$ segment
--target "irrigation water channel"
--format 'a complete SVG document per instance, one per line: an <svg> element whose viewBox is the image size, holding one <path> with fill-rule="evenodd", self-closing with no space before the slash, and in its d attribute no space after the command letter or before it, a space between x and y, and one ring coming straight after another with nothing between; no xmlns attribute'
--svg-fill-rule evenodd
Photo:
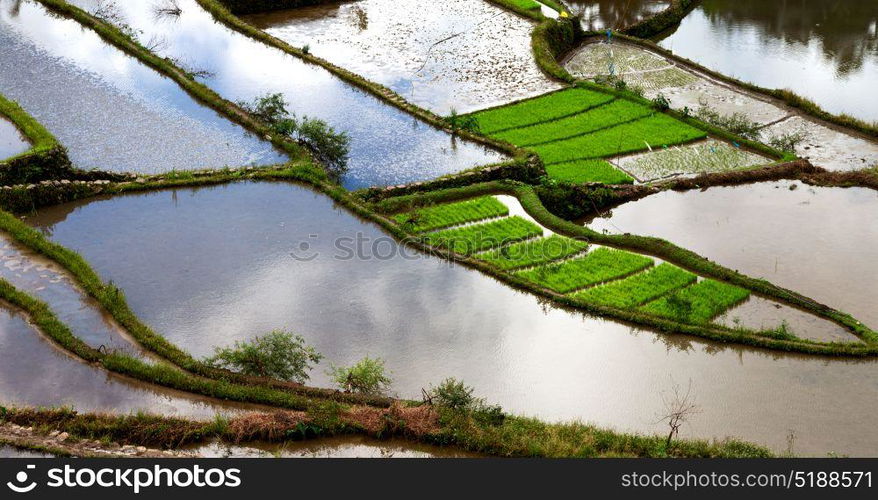
<svg viewBox="0 0 878 500"><path fill-rule="evenodd" d="M155 173L171 170L278 163L286 160L271 144L255 137L210 109L196 102L175 83L102 41L97 34L70 20L51 15L40 5L30 1L0 0L0 93L17 102L48 129L67 148L72 161L81 168L98 168L104 170ZM0 129L0 143L5 135Z"/></svg>
<svg viewBox="0 0 878 500"><path fill-rule="evenodd" d="M874 96L878 81L878 0L834 0L812 1L762 0L704 0L696 9L685 17L681 24L659 42L661 46L718 72L768 88L789 89L816 102L827 111L838 114L845 113L870 122L878 121L878 100Z"/></svg>
<svg viewBox="0 0 878 500"><path fill-rule="evenodd" d="M819 456L831 451L852 455L870 455L878 448L878 431L862 416L878 412L878 386L875 361L830 359L786 354L655 333L549 306L480 273L402 248L379 229L334 206L331 200L304 187L289 184L244 182L222 186L153 192L77 202L42 209L26 220L59 243L81 253L104 278L122 287L135 313L168 339L197 356L211 355L213 348L282 327L300 334L327 358L312 373L312 385L328 386L327 363L348 364L366 355L384 357L395 381L393 388L401 397L417 397L421 388L453 375L476 387L478 394L514 413L554 420L581 420L628 431L661 432L662 397L676 383L684 385L691 379L701 412L683 434L708 438L735 436L785 451L789 432L795 432L794 452ZM776 254L786 251L778 237Z"/></svg>
<svg viewBox="0 0 878 500"><path fill-rule="evenodd" d="M349 169L343 180L345 187L352 189L375 185L398 184L423 180L502 160L502 155L477 144L455 139L449 134L433 127L341 80L324 69L233 31L215 19L193 0L178 0L181 15L155 15L153 2L115 2L120 20L140 33L139 38L145 41L153 40L158 54L181 61L184 67L209 72L198 79L228 100L251 102L256 98L271 93L281 93L289 103L289 108L300 117L307 116L323 119L337 130L346 132L351 140ZM76 0L71 2L90 12L96 11L96 0Z"/></svg>
<svg viewBox="0 0 878 500"><path fill-rule="evenodd" d="M17 155L26 151L30 148L30 144L13 123L1 117L0 118L0 161L7 158Z"/></svg>
<svg viewBox="0 0 878 500"><path fill-rule="evenodd" d="M616 30L620 30L658 13L670 6L670 0L568 0L567 2L573 15L582 15L582 27L587 30L603 30L609 28Z"/></svg>

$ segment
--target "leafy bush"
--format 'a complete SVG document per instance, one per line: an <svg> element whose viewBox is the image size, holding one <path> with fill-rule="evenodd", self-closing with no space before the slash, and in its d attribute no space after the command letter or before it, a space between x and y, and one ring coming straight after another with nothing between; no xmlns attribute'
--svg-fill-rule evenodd
<svg viewBox="0 0 878 500"><path fill-rule="evenodd" d="M779 135L773 136L769 138L768 142L770 146L781 151L791 153L795 153L796 146L807 138L807 134L803 132L800 131L796 132L786 133Z"/></svg>
<svg viewBox="0 0 878 500"><path fill-rule="evenodd" d="M319 362L323 356L305 344L303 337L281 330L275 330L264 336L258 336L251 341L235 342L234 347L215 348L215 355L205 360L212 366L229 369L248 375L270 377L302 383L309 379L308 371L312 368L311 364Z"/></svg>
<svg viewBox="0 0 878 500"><path fill-rule="evenodd" d="M501 425L506 418L500 406L487 404L483 398L477 398L473 396L474 389L463 382L452 377L446 379L436 387L432 387L428 394L429 398L433 405L458 413L465 413L471 415L476 422L486 425L493 426Z"/></svg>
<svg viewBox="0 0 878 500"><path fill-rule="evenodd" d="M468 386L463 382L452 377L444 380L436 387L431 389L430 393L433 404L454 410L467 410L472 409L473 405L479 401L473 396L474 388Z"/></svg>
<svg viewBox="0 0 878 500"><path fill-rule="evenodd" d="M347 169L350 146L350 140L345 132L337 132L324 121L306 116L300 121L292 114L287 109L288 104L281 93L273 93L256 98L252 103L238 102L238 105L260 120L267 124L275 133L295 139L309 149L318 161L322 163L333 176L340 177Z"/></svg>
<svg viewBox="0 0 878 500"><path fill-rule="evenodd" d="M661 93L651 100L653 104L658 110L663 111L670 109L670 103L668 99Z"/></svg>
<svg viewBox="0 0 878 500"><path fill-rule="evenodd" d="M349 368L332 366L328 373L336 384L344 391L370 395L382 395L388 391L393 381L386 372L384 361L379 358L371 358L367 356Z"/></svg>

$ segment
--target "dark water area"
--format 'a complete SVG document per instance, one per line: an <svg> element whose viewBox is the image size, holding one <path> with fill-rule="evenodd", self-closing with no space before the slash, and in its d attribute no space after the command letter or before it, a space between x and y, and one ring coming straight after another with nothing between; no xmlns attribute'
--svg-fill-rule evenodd
<svg viewBox="0 0 878 500"><path fill-rule="evenodd" d="M45 453L12 447L13 446L0 445L0 458L16 458L20 459L39 458L50 458L52 455Z"/></svg>
<svg viewBox="0 0 878 500"><path fill-rule="evenodd" d="M15 125L0 115L0 161L27 151L31 146L29 142L21 133Z"/></svg>
<svg viewBox="0 0 878 500"><path fill-rule="evenodd" d="M269 457L284 458L474 458L480 455L445 447L412 442L396 438L380 440L359 436L339 436L334 437L279 443L248 443L244 445L233 445L217 442L188 449L202 457L217 458L265 458Z"/></svg>
<svg viewBox="0 0 878 500"><path fill-rule="evenodd" d="M683 432L688 437L722 438L731 435L785 450L789 430L796 432L795 452L819 456L831 451L853 455L874 455L878 450L878 432L865 416L878 411L878 381L875 361L851 361L799 356L702 341L690 337L660 334L556 308L472 270L403 249L379 229L334 206L330 199L302 187L280 183L238 183L207 188L162 191L71 203L43 209L27 220L58 242L82 254L104 278L122 287L134 311L156 330L197 357L212 354L212 348L281 328L300 334L326 358L311 373L311 385L331 386L326 370L330 363L347 366L367 355L384 358L394 380L393 391L401 397L418 397L421 389L451 376L465 380L480 395L514 413L554 420L577 419L625 431L664 432L657 415L663 411L662 395L691 378L701 412Z"/></svg>
<svg viewBox="0 0 878 500"><path fill-rule="evenodd" d="M875 90L878 86L878 0L704 0L673 32L659 42L661 46L721 73L768 88L787 88L818 103L821 107L833 113L845 113L867 121L878 121L878 101L875 97Z"/></svg>
<svg viewBox="0 0 878 500"><path fill-rule="evenodd" d="M33 326L28 323L24 315L11 309L6 303L0 301L0 405L43 407L68 406L80 411L93 412L109 412L127 414L142 410L150 413L201 418L210 418L220 413L227 413L248 407L229 403L219 403L190 394L141 383L135 380L111 374L74 358L48 340Z"/></svg>
<svg viewBox="0 0 878 500"><path fill-rule="evenodd" d="M733 187L714 187L706 190L681 192L666 191L613 209L610 217L586 221L593 230L656 236L668 240L725 266L751 276L764 278L780 286L791 289L848 313L873 328L878 328L878 308L875 303L878 292L878 228L878 192L863 188L819 188L788 181Z"/></svg>
<svg viewBox="0 0 878 500"><path fill-rule="evenodd" d="M17 102L48 129L68 150L70 158L79 168L152 173L199 168L271 164L285 161L285 156L273 149L272 145L256 137L194 100L175 83L102 41L95 33L70 20L51 15L40 5L30 1L0 0L0 93Z"/></svg>
<svg viewBox="0 0 878 500"><path fill-rule="evenodd" d="M139 31L138 39L155 46L154 51L162 56L175 58L185 69L205 71L200 80L229 100L251 102L256 98L271 93L282 93L296 115L316 117L326 121L337 130L346 132L351 139L350 168L343 180L345 187L352 189L375 185L398 184L428 179L501 160L503 156L476 144L457 140L447 133L418 120L337 78L325 70L233 31L216 21L193 0L178 0L181 16L157 15L151 2L117 2L115 24L125 24ZM95 0L77 0L71 3L93 12L97 6Z"/></svg>
<svg viewBox="0 0 878 500"><path fill-rule="evenodd" d="M568 0L567 4L570 8L571 14L582 14L582 26L587 30L601 30L609 28L617 30L630 26L662 11L670 5L670 1L666 0Z"/></svg>

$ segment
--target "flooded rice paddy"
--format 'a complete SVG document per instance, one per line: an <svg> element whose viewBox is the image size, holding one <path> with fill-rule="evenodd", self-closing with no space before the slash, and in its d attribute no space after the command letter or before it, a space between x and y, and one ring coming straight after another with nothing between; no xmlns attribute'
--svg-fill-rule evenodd
<svg viewBox="0 0 878 500"><path fill-rule="evenodd" d="M453 0L442 2L423 2L416 0L362 0L353 2L334 2L321 5L245 16L246 21L297 47L308 46L312 53L391 88L411 102L441 114L448 114L451 109L468 112L547 92L562 87L543 74L533 59L530 48L534 23L482 0Z"/></svg>
<svg viewBox="0 0 878 500"><path fill-rule="evenodd" d="M424 444L399 439L377 440L361 436L338 436L340 437L321 438L302 441L291 441L283 443L249 443L245 446L233 445L216 442L201 446L190 448L192 452L202 457L217 458L470 458L480 456L459 450Z"/></svg>
<svg viewBox="0 0 878 500"><path fill-rule="evenodd" d="M22 153L28 150L31 146L29 142L21 133L15 125L0 115L0 161Z"/></svg>
<svg viewBox="0 0 878 500"><path fill-rule="evenodd" d="M705 0L659 43L663 47L721 73L768 88L786 88L815 101L826 110L836 114L845 113L870 122L878 121L878 100L868 98L878 86L878 0L840 0L791 2L784 0Z"/></svg>
<svg viewBox="0 0 878 500"><path fill-rule="evenodd" d="M112 374L75 358L54 344L26 320L24 315L13 310L5 303L0 302L0 402L6 405L44 407L68 406L80 411L93 412L109 412L125 414L143 410L155 414L208 418L220 413L227 413L253 407L229 403L222 403L190 394L141 383L123 376Z"/></svg>
<svg viewBox="0 0 878 500"><path fill-rule="evenodd" d="M282 162L286 159L268 143L255 137L210 109L197 103L175 83L102 41L95 33L82 27L74 21L51 15L40 4L27 0L0 0L0 93L17 102L48 129L67 149L71 159L79 168L150 173L197 168L268 164Z"/></svg>
<svg viewBox="0 0 878 500"><path fill-rule="evenodd" d="M878 141L868 139L854 132L811 119L782 103L718 80L700 71L674 62L657 53L632 45L617 42L608 44L592 40L573 52L564 62L566 68L574 75L588 79L601 75L613 74L626 81L629 86L641 88L647 98L665 97L673 108L680 110L688 108L690 113L699 116L703 108L723 116L741 115L758 126L758 139L765 143L789 134L800 134L802 140L795 145L795 151L798 156L809 160L816 165L832 170L858 170L878 164Z"/></svg>
<svg viewBox="0 0 878 500"><path fill-rule="evenodd" d="M785 451L790 430L797 435L794 448L798 454L823 455L830 451L864 456L878 451L878 433L864 416L878 411L878 382L873 376L876 362L840 360L782 354L656 333L555 308L477 272L403 249L380 230L333 206L332 201L303 187L277 183L241 183L218 187L157 192L67 204L43 209L27 221L50 234L52 239L81 253L107 279L122 287L135 313L173 342L198 356L210 355L214 347L283 327L302 335L327 357L312 373L312 385L328 386L327 363L349 364L367 355L385 358L398 396L417 397L421 388L453 375L475 386L478 394L514 413L554 420L580 419L623 431L662 432L657 416L663 409L662 394L691 379L702 411L683 435L710 438L735 436ZM811 241L802 244L809 253L803 261L812 265L803 274L820 275ZM746 248L746 235L735 234L732 249ZM865 280L840 283L846 290L863 285ZM840 306L864 317L853 302ZM846 258L845 263L875 262L867 258Z"/></svg>
<svg viewBox="0 0 878 500"><path fill-rule="evenodd" d="M459 140L344 82L323 69L233 31L217 21L193 0L179 0L180 16L156 15L150 2L118 2L116 24L124 23L141 33L137 36L144 42L152 40L159 55L173 58L192 71L203 71L199 79L228 100L249 102L268 93L282 93L294 113L323 119L336 129L347 133L351 138L350 167L342 182L350 189L376 185L398 184L423 180L502 160L504 156L476 144ZM93 0L77 0L73 3L89 11L95 11L97 2Z"/></svg>
<svg viewBox="0 0 878 500"><path fill-rule="evenodd" d="M656 14L667 8L672 3L668 0L568 0L567 3L573 15L582 14L582 27L587 30L604 30L608 28L619 30L628 27Z"/></svg>
<svg viewBox="0 0 878 500"><path fill-rule="evenodd" d="M715 187L700 191L675 192L667 191L612 209L610 217L587 221L589 227L598 231L623 232L661 237L721 264L751 276L765 278L773 283L793 290L851 314L873 328L878 327L878 309L874 300L878 292L878 272L875 267L878 257L878 220L874 217L878 208L878 194L873 190L862 188L819 188L788 181L733 187Z"/></svg>

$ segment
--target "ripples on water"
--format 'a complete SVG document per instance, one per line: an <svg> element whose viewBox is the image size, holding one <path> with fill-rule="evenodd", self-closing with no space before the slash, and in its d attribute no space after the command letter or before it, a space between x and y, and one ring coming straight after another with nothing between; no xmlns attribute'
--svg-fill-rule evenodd
<svg viewBox="0 0 878 500"><path fill-rule="evenodd" d="M103 42L94 32L83 28L71 20L49 16L42 6L27 1L19 3L6 0L0 1L0 67L16 69L0 71L0 92L17 101L65 145L73 162L81 168L157 173L171 170L275 163L284 161L284 157L269 144L250 135L243 129L196 102L171 81Z"/></svg>

